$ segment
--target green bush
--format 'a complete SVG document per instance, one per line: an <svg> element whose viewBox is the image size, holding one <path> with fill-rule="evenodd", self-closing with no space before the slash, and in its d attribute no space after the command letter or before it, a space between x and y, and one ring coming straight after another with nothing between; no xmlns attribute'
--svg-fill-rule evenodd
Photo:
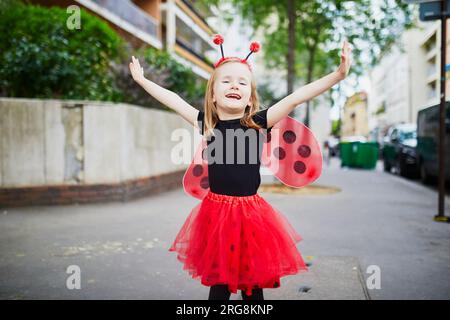
<svg viewBox="0 0 450 320"><path fill-rule="evenodd" d="M156 108L167 109L133 81L129 69L129 64L132 55L139 57L147 78L180 95L199 108L203 103L206 81L199 79L192 71L176 61L168 53L150 47L134 50L130 44L122 40L107 23L81 9L81 29L70 30L65 23L71 14L58 7L50 8L32 5L26 5L17 0L1 0L0 10L0 95L11 97L23 97L92 100L123 102Z"/></svg>
<svg viewBox="0 0 450 320"><path fill-rule="evenodd" d="M198 77L188 68L171 58L167 52L157 50L153 48L147 48L143 54L146 63L156 69L166 74L165 81L166 86L172 89L172 91L176 92L187 99L198 99L198 91L201 90L201 83L197 82ZM206 90L206 86L203 90Z"/></svg>
<svg viewBox="0 0 450 320"><path fill-rule="evenodd" d="M65 10L57 7L48 8L12 2L10 6L2 6L0 12L0 78L3 96L21 97L102 100L118 101L121 97L120 91L116 91L112 75L109 71L109 60L118 59L122 41L105 23L82 10L81 15L81 30L67 28L66 21L69 15Z"/></svg>
<svg viewBox="0 0 450 320"><path fill-rule="evenodd" d="M166 110L170 110L163 105L149 94L132 79L129 69L129 64L132 55L139 59L140 63L144 70L144 76L148 79L176 93L193 105L200 109L203 105L206 82L198 77L193 72L176 61L166 52L149 47L137 50L133 50L128 43L124 52L126 52L126 61L118 63L112 63L112 68L116 84L120 91L125 93L123 97L123 102Z"/></svg>

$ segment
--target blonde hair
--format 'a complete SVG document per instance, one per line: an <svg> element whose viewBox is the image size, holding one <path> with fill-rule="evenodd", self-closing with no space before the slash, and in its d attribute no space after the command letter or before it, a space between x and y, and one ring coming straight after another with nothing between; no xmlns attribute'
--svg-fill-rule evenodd
<svg viewBox="0 0 450 320"><path fill-rule="evenodd" d="M213 101L213 92L214 84L217 78L217 67L213 72L207 84L206 89L204 104L204 135L206 136L210 134L214 135L213 130L219 120L217 113L217 108ZM260 106L259 99L256 88L256 82L252 74L251 81L251 96L252 106L246 105L244 116L240 120L241 125L260 130L261 126L254 122L252 118L257 111L258 113ZM230 63L236 62L241 63L239 58L229 58L221 64L221 66L225 64Z"/></svg>

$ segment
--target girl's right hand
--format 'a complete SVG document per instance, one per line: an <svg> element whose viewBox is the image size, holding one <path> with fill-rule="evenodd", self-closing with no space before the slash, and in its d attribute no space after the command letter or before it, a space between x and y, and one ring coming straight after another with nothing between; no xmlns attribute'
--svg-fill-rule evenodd
<svg viewBox="0 0 450 320"><path fill-rule="evenodd" d="M139 60L132 56L132 62L130 62L129 66L133 79L137 82L144 79L143 70L143 69L140 65Z"/></svg>

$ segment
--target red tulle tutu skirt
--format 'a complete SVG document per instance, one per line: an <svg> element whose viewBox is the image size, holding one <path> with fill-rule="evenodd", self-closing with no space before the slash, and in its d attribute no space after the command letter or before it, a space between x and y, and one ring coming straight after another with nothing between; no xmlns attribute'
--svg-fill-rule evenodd
<svg viewBox="0 0 450 320"><path fill-rule="evenodd" d="M201 203L194 207L186 220L169 250L178 252L177 257L183 264L183 269L188 271L194 279L200 279L201 283L207 286L219 284L227 284L230 292L235 293L239 290L243 290L247 295L251 295L254 288L276 288L280 286L280 277L297 273L308 270L295 244L303 240L282 214L275 209L258 194L250 196L233 196L218 194L209 191Z"/></svg>

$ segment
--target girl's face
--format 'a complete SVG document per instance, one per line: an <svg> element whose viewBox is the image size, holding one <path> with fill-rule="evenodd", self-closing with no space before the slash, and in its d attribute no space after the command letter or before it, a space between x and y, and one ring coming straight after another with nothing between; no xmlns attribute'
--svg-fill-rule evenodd
<svg viewBox="0 0 450 320"><path fill-rule="evenodd" d="M252 74L248 67L244 64L237 62L230 62L219 67L216 71L216 79L213 88L213 100L216 104L217 108L233 109L238 110L245 110L245 107L252 104L251 97L251 84Z"/></svg>

